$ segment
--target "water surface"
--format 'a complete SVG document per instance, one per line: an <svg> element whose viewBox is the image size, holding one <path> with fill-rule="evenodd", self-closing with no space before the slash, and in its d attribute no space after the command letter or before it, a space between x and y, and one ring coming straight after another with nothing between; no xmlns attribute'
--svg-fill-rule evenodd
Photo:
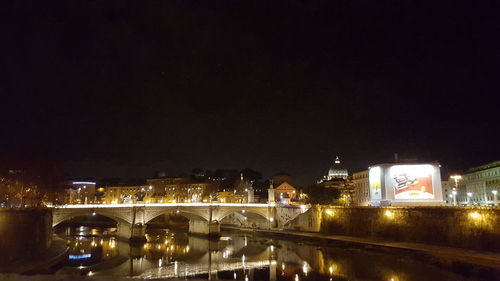
<svg viewBox="0 0 500 281"><path fill-rule="evenodd" d="M286 281L359 280L408 281L435 280L472 280L418 260L407 257L367 250L317 246L292 240L271 238L259 235L240 233L227 233L217 240L211 240L189 235L183 231L176 231L169 229L150 229L147 233L147 243L139 245L131 245L118 239L113 236L114 228L78 227L59 227L55 231L70 244L70 252L66 261L54 270L54 274L69 272L92 276L126 277L156 279L181 278L179 279L238 280Z"/></svg>

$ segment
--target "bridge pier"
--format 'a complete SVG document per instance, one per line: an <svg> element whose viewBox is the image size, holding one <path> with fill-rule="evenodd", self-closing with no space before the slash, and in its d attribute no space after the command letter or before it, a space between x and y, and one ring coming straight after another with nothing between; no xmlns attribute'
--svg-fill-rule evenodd
<svg viewBox="0 0 500 281"><path fill-rule="evenodd" d="M146 225L140 224L131 225L131 224L121 222L117 224L117 236L120 238L138 242L145 242L146 240L145 233L146 229Z"/></svg>
<svg viewBox="0 0 500 281"><path fill-rule="evenodd" d="M220 224L218 221L214 221L210 222L203 220L190 219L189 224L189 233L195 234L199 234L211 236L220 236Z"/></svg>

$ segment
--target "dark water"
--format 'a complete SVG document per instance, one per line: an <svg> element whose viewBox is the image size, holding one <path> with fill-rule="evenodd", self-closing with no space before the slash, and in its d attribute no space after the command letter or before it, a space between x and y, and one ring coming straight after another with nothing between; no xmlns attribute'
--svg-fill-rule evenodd
<svg viewBox="0 0 500 281"><path fill-rule="evenodd" d="M133 246L118 240L111 234L115 230L90 227L66 227L55 230L61 237L65 238L70 246L70 255L63 265L55 269L53 274L76 271L84 275L122 277L129 276L156 279L178 278L183 279L197 278L215 280L281 280L285 281L358 280L409 281L434 280L472 280L421 261L405 257L371 251L330 247L320 247L296 241L263 237L237 233L224 234L217 242L166 229L156 229L148 230L148 242L143 245Z"/></svg>

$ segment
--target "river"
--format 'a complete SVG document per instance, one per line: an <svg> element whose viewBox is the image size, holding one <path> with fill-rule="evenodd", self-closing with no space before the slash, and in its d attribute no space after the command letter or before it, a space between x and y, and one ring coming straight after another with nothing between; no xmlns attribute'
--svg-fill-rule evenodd
<svg viewBox="0 0 500 281"><path fill-rule="evenodd" d="M51 274L72 273L90 276L127 277L164 280L170 278L189 279L193 278L212 280L306 281L339 280L427 281L438 280L471 280L455 273L444 270L418 259L371 250L330 246L318 246L296 240L279 239L253 234L233 232L223 234L220 239L212 240L188 235L184 230L176 231L169 229L148 229L147 234L147 243L139 245L131 245L113 236L114 228L105 228L82 226L72 227L56 227L56 233L70 244L70 251L67 259L47 273Z"/></svg>

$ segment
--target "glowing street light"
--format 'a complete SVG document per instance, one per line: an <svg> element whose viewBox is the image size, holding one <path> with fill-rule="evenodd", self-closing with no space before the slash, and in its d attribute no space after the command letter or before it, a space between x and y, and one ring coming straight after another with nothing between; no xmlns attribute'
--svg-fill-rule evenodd
<svg viewBox="0 0 500 281"><path fill-rule="evenodd" d="M449 177L454 180L455 184L455 188L458 188L458 183L462 178L462 176L460 175L453 175Z"/></svg>
<svg viewBox="0 0 500 281"><path fill-rule="evenodd" d="M454 179L454 186L452 191L453 195L453 205L456 206L457 206L456 196L458 188L458 183L462 178L462 176L460 175L451 175L450 177L453 181Z"/></svg>
<svg viewBox="0 0 500 281"><path fill-rule="evenodd" d="M472 192L467 192L468 204L469 205L471 205L471 202L473 194Z"/></svg>
<svg viewBox="0 0 500 281"><path fill-rule="evenodd" d="M453 201L453 205L456 206L457 206L457 202L456 198L457 192L456 190L452 190Z"/></svg>

